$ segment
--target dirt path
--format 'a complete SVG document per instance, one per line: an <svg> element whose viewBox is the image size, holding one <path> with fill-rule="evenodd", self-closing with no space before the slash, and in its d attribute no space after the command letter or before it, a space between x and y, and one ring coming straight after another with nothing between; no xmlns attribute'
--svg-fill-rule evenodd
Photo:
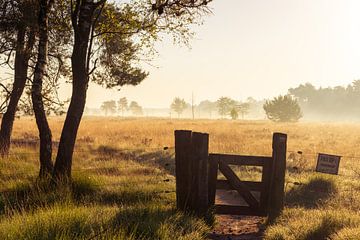
<svg viewBox="0 0 360 240"><path fill-rule="evenodd" d="M225 215L217 215L216 218L217 224L214 229L209 235L209 239L218 240L259 240L263 239L264 225L263 227L264 218L252 216ZM237 205L244 205L244 203L236 192L232 191L217 191L216 200L216 204Z"/></svg>

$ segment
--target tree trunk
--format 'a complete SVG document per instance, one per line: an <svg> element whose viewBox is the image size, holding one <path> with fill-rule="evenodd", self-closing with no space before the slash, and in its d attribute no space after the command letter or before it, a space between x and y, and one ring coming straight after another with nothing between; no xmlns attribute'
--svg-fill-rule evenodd
<svg viewBox="0 0 360 240"><path fill-rule="evenodd" d="M74 14L73 18L74 38L74 45L71 59L73 78L72 95L62 132L60 140L58 152L54 168L53 177L58 180L69 180L71 176L72 159L77 133L84 110L86 99L86 95L89 79L87 61L88 55L89 41L93 17L96 6L92 1L78 1L79 7L79 12Z"/></svg>
<svg viewBox="0 0 360 240"><path fill-rule="evenodd" d="M39 37L38 50L37 63L36 63L33 81L31 93L33 108L39 133L40 141L40 168L39 177L42 178L51 175L53 168L53 164L51 159L52 155L52 136L50 128L47 119L44 107L42 96L42 90L43 80L45 76L46 72L47 65L48 45L48 13L51 6L51 1L48 5L48 0L41 0L40 2L39 17L38 21L39 27Z"/></svg>
<svg viewBox="0 0 360 240"><path fill-rule="evenodd" d="M8 155L10 147L10 141L13 125L18 103L25 87L28 71L28 64L32 48L33 48L35 39L34 30L27 32L25 26L20 26L17 33L17 38L15 59L14 74L14 81L12 90L8 106L6 111L3 116L1 124L0 135L0 153L2 157ZM27 40L24 39L27 34Z"/></svg>

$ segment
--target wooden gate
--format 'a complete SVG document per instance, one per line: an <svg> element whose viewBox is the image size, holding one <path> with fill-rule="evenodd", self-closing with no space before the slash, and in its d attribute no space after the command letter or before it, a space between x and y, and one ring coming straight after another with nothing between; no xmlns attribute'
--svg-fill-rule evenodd
<svg viewBox="0 0 360 240"><path fill-rule="evenodd" d="M251 156L216 154L209 154L209 197L210 205L214 205L217 214L249 215L262 216L266 216L269 196L269 192L271 180L271 169L273 157ZM221 205L219 204L215 205L215 197L217 188L219 190L236 190L246 203L248 206ZM262 175L261 182L249 181L242 181L231 168L230 165L241 166L253 166L262 167ZM222 173L227 180L217 180L219 170ZM258 199L254 194L254 192L260 192L260 196Z"/></svg>
<svg viewBox="0 0 360 240"><path fill-rule="evenodd" d="M217 214L269 216L270 220L275 218L279 215L283 208L286 161L286 151L287 135L280 133L273 133L272 156L252 156L221 154L208 154L208 147L209 138L208 134L186 131L175 131L175 150L177 206L180 210L194 212L200 215L204 214L208 209L213 208ZM242 206L215 204L216 190L235 190L246 203L246 205ZM253 181L244 181L240 179L232 169L230 165L241 166L253 166L262 168L261 181L257 182ZM225 179L218 179L218 172L222 173ZM254 195L255 191L260 194Z"/></svg>

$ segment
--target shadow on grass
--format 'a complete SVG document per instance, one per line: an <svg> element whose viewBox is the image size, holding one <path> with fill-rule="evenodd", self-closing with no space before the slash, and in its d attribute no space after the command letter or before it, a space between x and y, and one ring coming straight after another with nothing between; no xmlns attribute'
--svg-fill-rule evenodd
<svg viewBox="0 0 360 240"><path fill-rule="evenodd" d="M286 195L285 201L287 205L292 206L299 206L307 208L317 208L319 204L327 200L334 194L336 194L337 190L333 179L320 176L316 176L309 179L309 181L303 184L298 186L294 186Z"/></svg>
<svg viewBox="0 0 360 240"><path fill-rule="evenodd" d="M308 231L304 237L304 239L311 240L325 240L329 239L330 236L335 233L340 229L341 229L341 224L339 224L336 220L329 216L330 217L324 217L319 225L318 225L309 231Z"/></svg>
<svg viewBox="0 0 360 240"><path fill-rule="evenodd" d="M147 204L145 203L155 202L161 199L161 198L158 193L150 192L146 192L138 190L139 191L119 191L115 192L111 191L107 191L98 193L98 198L92 201L96 202L100 204L111 205L117 204L115 205L134 205L140 203Z"/></svg>
<svg viewBox="0 0 360 240"><path fill-rule="evenodd" d="M173 150L168 148L164 148L164 150L160 150L152 152L146 152L145 149L138 149L134 150L128 149L121 149L104 145L102 145L97 148L96 153L100 154L101 158L98 158L99 161L105 161L111 159L117 158L123 160L131 160L150 166L159 168L163 170L168 174L175 175L175 163Z"/></svg>
<svg viewBox="0 0 360 240"><path fill-rule="evenodd" d="M167 151L158 151L154 152L148 153L143 153L137 156L135 160L141 163L149 164L149 165L158 167L159 168L163 170L168 174L173 175L175 175L175 162L174 155L171 153Z"/></svg>
<svg viewBox="0 0 360 240"><path fill-rule="evenodd" d="M100 145L95 151L94 149L94 154L97 154L101 157L97 158L99 161L103 161L110 160L114 158L118 158L122 160L132 160L135 156L141 152L140 150L131 150L133 151L126 149L118 149L118 148L106 145Z"/></svg>

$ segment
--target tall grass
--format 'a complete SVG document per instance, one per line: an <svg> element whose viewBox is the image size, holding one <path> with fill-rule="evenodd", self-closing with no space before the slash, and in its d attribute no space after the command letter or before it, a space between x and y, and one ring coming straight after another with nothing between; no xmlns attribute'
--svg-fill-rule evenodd
<svg viewBox="0 0 360 240"><path fill-rule="evenodd" d="M73 182L71 186L65 186L54 189L49 185L36 181L38 168L37 149L31 146L16 146L11 149L13 154L7 159L0 159L0 239L174 239L205 239L210 227L202 220L176 212L174 204L175 200L174 163L174 129L189 129L210 133L210 152L249 154L250 155L271 155L272 132L284 132L288 134L288 157L287 162L285 210L273 225L267 227L264 239L360 239L360 158L353 158L360 155L360 124L316 123L276 124L263 121L232 121L147 119L95 118L85 118L80 127L73 166ZM314 173L317 151L342 155L339 177ZM37 134L34 120L24 118L16 121L14 128L14 139L35 139ZM261 172L257 168L237 168L236 170L242 179L258 180ZM60 136L62 119L52 118L50 122L56 142ZM165 151L163 147L171 147Z"/></svg>
<svg viewBox="0 0 360 240"><path fill-rule="evenodd" d="M96 155L90 154L81 159L76 156L77 166L73 173L72 185L59 185L55 187L47 182L41 182L36 179L38 163L33 155L25 155L25 158L20 159L12 157L1 160L0 179L0 239L173 239L204 239L210 227L203 220L177 212L175 208L174 177L147 160L141 163L130 160L123 156L106 156L97 151ZM26 151L23 149L13 149L17 151Z"/></svg>

